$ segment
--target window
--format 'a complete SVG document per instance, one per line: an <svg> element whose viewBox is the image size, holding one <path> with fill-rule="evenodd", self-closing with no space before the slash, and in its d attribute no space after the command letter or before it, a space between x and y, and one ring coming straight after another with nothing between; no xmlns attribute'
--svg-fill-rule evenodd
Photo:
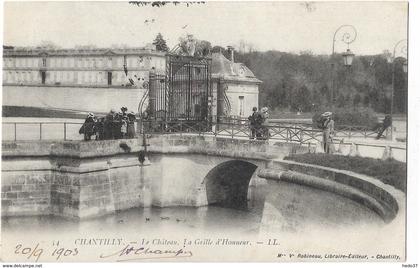
<svg viewBox="0 0 420 268"><path fill-rule="evenodd" d="M43 58L42 61L42 67L46 67L47 63L47 59L45 58Z"/></svg>
<svg viewBox="0 0 420 268"><path fill-rule="evenodd" d="M239 116L242 116L240 117L244 116L244 96L239 96Z"/></svg>
<svg viewBox="0 0 420 268"><path fill-rule="evenodd" d="M43 71L41 73L41 83L44 84L45 84L46 80L46 73L47 72Z"/></svg>
<svg viewBox="0 0 420 268"><path fill-rule="evenodd" d="M108 72L108 85L112 85L112 72Z"/></svg>
<svg viewBox="0 0 420 268"><path fill-rule="evenodd" d="M83 78L83 72L77 72L77 83L79 84L83 84L83 80L82 82Z"/></svg>

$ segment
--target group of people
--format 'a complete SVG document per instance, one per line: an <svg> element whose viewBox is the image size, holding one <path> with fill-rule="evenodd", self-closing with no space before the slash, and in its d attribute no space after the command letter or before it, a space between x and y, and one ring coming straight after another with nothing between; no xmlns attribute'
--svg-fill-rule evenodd
<svg viewBox="0 0 420 268"><path fill-rule="evenodd" d="M269 116L267 107L263 107L260 111L255 107L253 107L253 113L248 117L251 133L250 139L265 140L269 139L270 135L268 127L268 120ZM325 153L333 153L334 151L333 145L334 127L334 121L332 118L332 112L326 112L321 115L320 127L323 132L323 148Z"/></svg>
<svg viewBox="0 0 420 268"><path fill-rule="evenodd" d="M95 140L107 140L114 139L135 138L135 128L134 124L136 120L135 113L131 111L127 113L127 107L121 107L121 111L116 113L113 109L104 117L96 117L92 112L88 113L87 117L84 123L80 129L79 134L84 134L84 140L87 141L92 139L92 136L95 136Z"/></svg>
<svg viewBox="0 0 420 268"><path fill-rule="evenodd" d="M268 127L268 119L269 117L268 108L266 107L261 108L259 112L257 108L258 107L253 107L253 113L248 117L251 133L250 139L264 140L268 140L270 136L270 135Z"/></svg>

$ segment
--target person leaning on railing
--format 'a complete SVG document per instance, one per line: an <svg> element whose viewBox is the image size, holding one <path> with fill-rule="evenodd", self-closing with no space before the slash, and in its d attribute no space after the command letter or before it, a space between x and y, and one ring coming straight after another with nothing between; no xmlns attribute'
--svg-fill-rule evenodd
<svg viewBox="0 0 420 268"><path fill-rule="evenodd" d="M378 134L376 138L376 139L380 139L383 133L386 129L392 125L392 119L390 115L386 115L381 125L378 130Z"/></svg>

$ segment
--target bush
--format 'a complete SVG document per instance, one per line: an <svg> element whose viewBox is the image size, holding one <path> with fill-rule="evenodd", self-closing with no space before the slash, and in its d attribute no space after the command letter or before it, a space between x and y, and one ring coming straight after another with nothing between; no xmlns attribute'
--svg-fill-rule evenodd
<svg viewBox="0 0 420 268"><path fill-rule="evenodd" d="M338 155L324 154L297 154L285 157L285 160L290 160L294 161L339 169L352 171L358 173L367 175L375 178L383 182L383 183L391 185L400 190L406 193L406 164L395 160L388 160L384 161L378 159L362 157L355 157Z"/></svg>
<svg viewBox="0 0 420 268"><path fill-rule="evenodd" d="M368 108L360 108L356 110L355 109L341 108L336 108L333 112L332 119L334 120L336 128L340 126L363 126L372 129L374 129L378 123L378 118L373 110ZM319 122L321 118L321 112L320 112L313 115L312 120L314 127L319 128Z"/></svg>

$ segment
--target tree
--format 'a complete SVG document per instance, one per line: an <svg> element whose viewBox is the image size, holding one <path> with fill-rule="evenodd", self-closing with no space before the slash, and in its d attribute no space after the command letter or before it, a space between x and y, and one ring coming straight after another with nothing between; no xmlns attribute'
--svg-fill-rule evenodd
<svg viewBox="0 0 420 268"><path fill-rule="evenodd" d="M217 46L213 46L211 50L212 53L219 53L219 52L223 54L225 54L226 49L224 47L216 45Z"/></svg>
<svg viewBox="0 0 420 268"><path fill-rule="evenodd" d="M338 107L344 107L346 104L346 100L345 96L341 93L339 93L339 95L337 99L337 103L336 101Z"/></svg>
<svg viewBox="0 0 420 268"><path fill-rule="evenodd" d="M369 107L370 103L369 95L365 95L363 98L363 104L365 107Z"/></svg>
<svg viewBox="0 0 420 268"><path fill-rule="evenodd" d="M75 45L74 47L75 49L84 50L96 49L97 47L94 45L92 44L88 44L90 45Z"/></svg>
<svg viewBox="0 0 420 268"><path fill-rule="evenodd" d="M306 111L310 103L310 110L325 111L331 102L331 79L334 74L334 102L337 107L351 108L355 106L363 106L372 108L376 112L382 113L390 110L390 97L392 77L392 67L382 55L356 56L352 67L343 66L340 54L334 56L316 55L306 51L299 54L274 51L259 52L255 51L251 53L246 52L245 42L240 42L238 51L235 55L235 61L244 63L263 83L259 85L259 102L261 106L269 106L274 109L282 110L287 109L295 110L299 108ZM397 59L394 63L395 67L394 112L406 113L407 108L407 78L402 67L402 61ZM335 62L336 71L331 73L331 62ZM222 47L215 46L213 52L224 51ZM309 103L301 97L305 95L309 99Z"/></svg>
<svg viewBox="0 0 420 268"><path fill-rule="evenodd" d="M42 40L44 41L41 41L39 45L37 47L39 48L52 50L53 49L58 49L62 48L53 42L51 41Z"/></svg>
<svg viewBox="0 0 420 268"><path fill-rule="evenodd" d="M199 55L204 57L210 54L212 49L212 47L210 42L205 40L199 40L197 46L196 51L198 50Z"/></svg>
<svg viewBox="0 0 420 268"><path fill-rule="evenodd" d="M361 95L358 93L357 92L353 99L353 106L356 107L361 103L362 99Z"/></svg>
<svg viewBox="0 0 420 268"><path fill-rule="evenodd" d="M168 49L166 42L161 33L158 33L158 34L152 44L156 46L156 50L159 51L167 52L169 51L169 47Z"/></svg>

